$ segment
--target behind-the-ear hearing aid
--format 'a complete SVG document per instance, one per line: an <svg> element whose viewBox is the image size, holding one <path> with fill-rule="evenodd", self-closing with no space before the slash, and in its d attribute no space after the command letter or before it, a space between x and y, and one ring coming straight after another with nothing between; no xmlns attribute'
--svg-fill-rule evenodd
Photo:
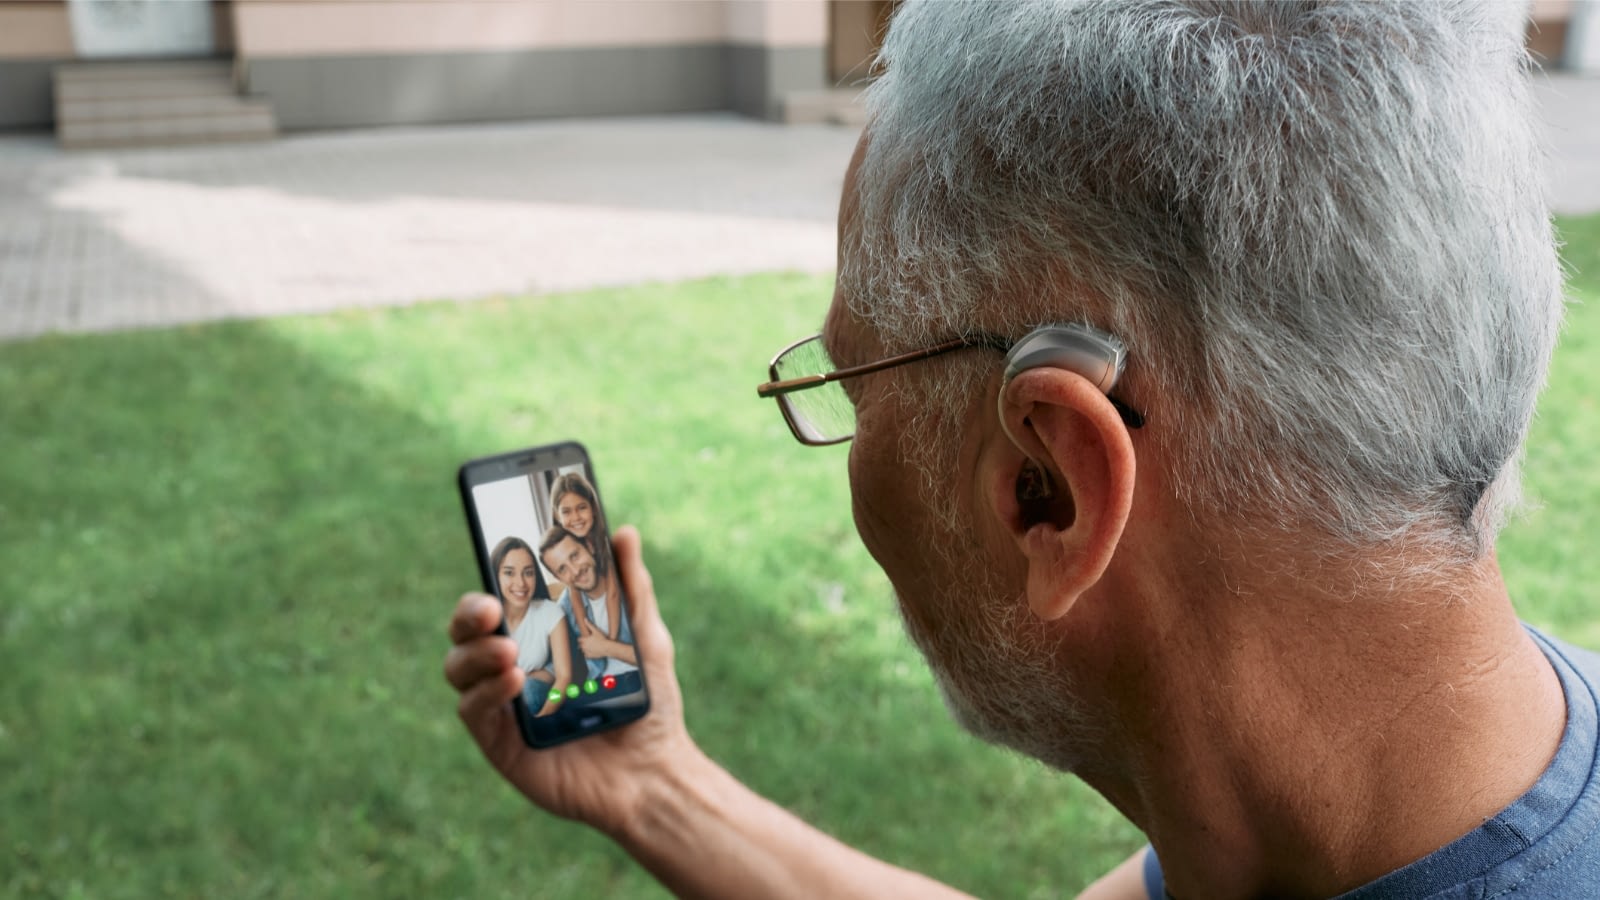
<svg viewBox="0 0 1600 900"><path fill-rule="evenodd" d="M1002 387L1022 371L1047 366L1063 368L1081 375L1093 383L1104 393L1109 394L1122 374L1126 363L1127 351L1123 343L1111 335L1083 324L1070 323L1044 325L1031 332L1013 345L1006 355Z"/></svg>
<svg viewBox="0 0 1600 900"><path fill-rule="evenodd" d="M1062 368L1084 377L1109 396L1125 368L1127 355L1126 345L1113 336L1087 325L1074 323L1044 325L1031 332L1011 347L1005 358L1005 367L999 394L1000 422L1007 435L1020 450L1022 444L1011 431L1004 415L1004 389L1015 376L1026 370L1044 367Z"/></svg>

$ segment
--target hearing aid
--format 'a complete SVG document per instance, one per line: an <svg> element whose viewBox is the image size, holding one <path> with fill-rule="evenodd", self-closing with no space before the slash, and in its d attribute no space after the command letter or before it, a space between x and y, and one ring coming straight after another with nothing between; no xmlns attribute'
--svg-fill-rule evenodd
<svg viewBox="0 0 1600 900"><path fill-rule="evenodd" d="M1006 354L1002 388L1017 375L1026 370L1048 366L1066 369L1085 377L1103 393L1110 394L1126 366L1127 349L1123 343L1111 335L1083 324L1067 323L1040 326L1015 343Z"/></svg>
<svg viewBox="0 0 1600 900"><path fill-rule="evenodd" d="M1019 472L1015 489L1019 507L1025 508L1030 505L1054 498L1055 486L1047 470L1036 461L1029 460Z"/></svg>
<svg viewBox="0 0 1600 900"><path fill-rule="evenodd" d="M1126 366L1127 348L1121 341L1111 335L1084 324L1066 323L1042 325L1015 343L1007 353L998 400L1001 424L1007 435L1020 449L1021 444L1010 430L1004 415L1004 392L1010 381L1023 371L1045 367L1062 368L1083 376L1109 397Z"/></svg>
<svg viewBox="0 0 1600 900"><path fill-rule="evenodd" d="M1011 380L1023 371L1045 367L1061 368L1079 374L1109 396L1124 371L1127 355L1126 345L1113 336L1087 325L1075 323L1041 325L1013 345L1007 353L997 404L1002 428L1012 443L1022 450L1022 444L1011 430L1004 414L1004 393ZM1019 475L1017 489L1018 501L1036 501L1054 496L1054 485L1044 464L1029 455L1029 463Z"/></svg>

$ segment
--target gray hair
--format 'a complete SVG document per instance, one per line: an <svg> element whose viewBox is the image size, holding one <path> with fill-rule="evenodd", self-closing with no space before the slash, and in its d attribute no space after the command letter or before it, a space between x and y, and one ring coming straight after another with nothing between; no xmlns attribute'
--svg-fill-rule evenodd
<svg viewBox="0 0 1600 900"><path fill-rule="evenodd" d="M1435 2L908 2L895 18L881 53L882 75L868 91L869 139L858 174L859 214L846 228L842 295L895 346L984 329L1019 336L1042 321L1091 321L1131 347L1124 399L1149 416L1148 434L1171 462L1176 493L1197 516L1235 516L1269 529L1310 525L1354 546L1417 539L1474 558L1484 553L1518 495L1517 461L1560 324L1562 280L1544 194L1520 35L1501 6Z"/></svg>

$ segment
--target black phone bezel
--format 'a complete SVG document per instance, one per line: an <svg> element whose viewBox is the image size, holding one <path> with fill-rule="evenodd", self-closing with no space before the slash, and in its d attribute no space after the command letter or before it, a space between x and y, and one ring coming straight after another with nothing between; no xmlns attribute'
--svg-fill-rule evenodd
<svg viewBox="0 0 1600 900"><path fill-rule="evenodd" d="M581 462L602 510L604 506L590 456L583 445L575 441L566 441L468 460L458 469L457 484L473 545L483 591L498 599L495 577L472 495L473 486L527 474L532 470L554 468ZM566 709L542 718L534 715L520 693L512 701L514 715L525 744L536 749L543 749L617 728L642 718L650 709L649 686L645 673L644 656L636 641L635 648L640 676L640 703L614 707L585 707L581 709ZM622 591L621 610L631 619L631 600L618 575L618 589ZM503 613L495 633L509 637Z"/></svg>

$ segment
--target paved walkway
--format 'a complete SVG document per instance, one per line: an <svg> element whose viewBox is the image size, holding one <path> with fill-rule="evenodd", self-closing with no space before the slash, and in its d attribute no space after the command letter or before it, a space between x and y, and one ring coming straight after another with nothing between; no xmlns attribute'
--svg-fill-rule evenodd
<svg viewBox="0 0 1600 900"><path fill-rule="evenodd" d="M772 270L828 271L834 265L833 222L842 172L857 132L845 127L783 127L727 117L700 116L314 134L259 145L63 154L48 136L0 137L0 339L58 331L98 330L408 302ZM1554 203L1561 212L1600 210L1600 81L1553 77L1538 86L1553 145Z"/></svg>
<svg viewBox="0 0 1600 900"><path fill-rule="evenodd" d="M834 219L843 170L858 132L844 127L779 127L726 116L585 121L308 135L257 145L63 154L48 136L0 139L0 338L61 330L97 330L529 291L536 292L727 273L790 269L826 272L834 266Z"/></svg>

